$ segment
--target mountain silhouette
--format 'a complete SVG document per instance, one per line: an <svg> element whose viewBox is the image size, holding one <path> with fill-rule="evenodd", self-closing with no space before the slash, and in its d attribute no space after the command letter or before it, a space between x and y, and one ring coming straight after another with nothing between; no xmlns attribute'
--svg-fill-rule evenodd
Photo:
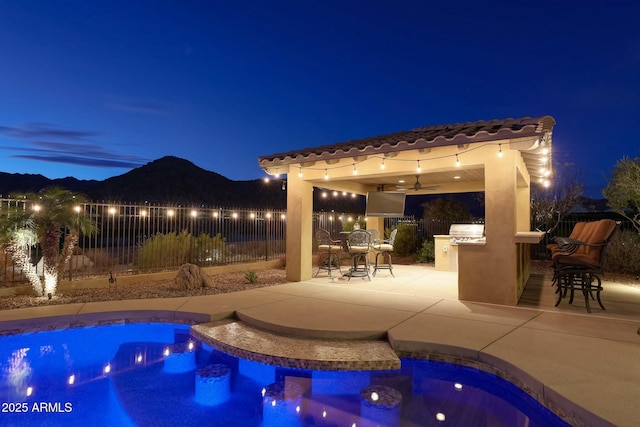
<svg viewBox="0 0 640 427"><path fill-rule="evenodd" d="M286 182L277 179L267 183L260 179L243 181L231 180L217 173L205 170L184 159L172 156L166 156L134 169L124 174L103 180L81 180L71 177L56 179L50 179L38 174L12 174L0 172L0 197L11 197L11 195L26 192L37 192L46 187L57 186L86 195L89 200L96 202L117 202L121 203L216 207L270 209L286 209ZM322 200L316 191L314 195L314 210L335 210L339 212L364 212L364 197L354 199Z"/></svg>

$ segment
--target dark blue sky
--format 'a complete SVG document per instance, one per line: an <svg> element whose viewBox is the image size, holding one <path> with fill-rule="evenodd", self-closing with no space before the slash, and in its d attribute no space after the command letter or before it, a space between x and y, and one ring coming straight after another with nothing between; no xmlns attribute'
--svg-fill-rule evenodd
<svg viewBox="0 0 640 427"><path fill-rule="evenodd" d="M374 136L428 125L551 114L557 121L554 133L554 162L570 165L587 185L587 195L598 196L618 158L640 156L640 142L636 129L640 120L640 1L630 0L487 1L232 1L114 1L0 0L0 172L40 173L50 178L106 179L167 155L185 158L203 168L236 180L262 178L257 156Z"/></svg>

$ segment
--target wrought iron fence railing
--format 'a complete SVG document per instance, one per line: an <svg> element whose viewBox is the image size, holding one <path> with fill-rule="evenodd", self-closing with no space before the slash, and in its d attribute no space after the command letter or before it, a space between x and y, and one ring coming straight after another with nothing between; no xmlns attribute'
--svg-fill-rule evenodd
<svg viewBox="0 0 640 427"><path fill-rule="evenodd" d="M97 232L91 235L83 235L78 229L79 241L65 273L65 279L100 277L156 272L175 269L186 262L204 266L213 266L278 259L285 255L285 237L286 211L259 209L240 209L101 203L87 203L76 207L77 215L87 215ZM13 263L8 254L0 253L0 283L25 281L22 273ZM28 209L27 202L22 200L0 199L0 215L6 216L14 207ZM42 272L41 249L36 245L31 252L32 261Z"/></svg>
<svg viewBox="0 0 640 427"><path fill-rule="evenodd" d="M281 259L286 256L286 210L239 209L138 204L88 203L76 207L77 215L87 215L97 232L91 236L80 233L79 241L65 273L65 279L73 279L127 275L173 270L188 262L203 266L211 266ZM385 218L385 229L389 230L401 224L409 224L415 227L417 241L433 240L433 235L448 234L452 221L416 219L412 216ZM314 212L312 219L312 232L321 227L327 230L338 239L341 231L358 219L358 214L327 212ZM584 216L572 215L559 223L539 245L532 245L532 259L543 259L547 258L546 245L553 236L568 236L577 221L600 219L590 215ZM8 254L0 252L0 286L25 281L21 271L16 267ZM0 198L0 222L14 208L28 209L27 201ZM40 248L36 245L31 252L32 262L42 269ZM630 224L623 222L622 228L632 228Z"/></svg>

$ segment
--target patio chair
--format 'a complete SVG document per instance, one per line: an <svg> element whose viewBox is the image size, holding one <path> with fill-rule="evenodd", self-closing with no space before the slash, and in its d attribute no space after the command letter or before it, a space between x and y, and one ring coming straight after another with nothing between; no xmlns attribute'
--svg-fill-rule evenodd
<svg viewBox="0 0 640 427"><path fill-rule="evenodd" d="M555 305L558 306L563 298L570 292L569 304L573 302L574 293L577 289L583 293L587 312L591 313L589 298L596 299L601 308L605 309L600 298L600 294L603 289L601 279L599 275L604 273L603 264L606 248L620 223L609 219L605 219L585 224L580 235L584 240L565 238L557 240L559 247L553 259L554 275L557 280L557 287L558 299Z"/></svg>
<svg viewBox="0 0 640 427"><path fill-rule="evenodd" d="M379 242L381 237L380 232L376 229L368 229L365 231L369 232L370 236L371 236L370 241L370 242L372 246Z"/></svg>
<svg viewBox="0 0 640 427"><path fill-rule="evenodd" d="M349 272L345 274L350 278L353 277L366 277L371 281L370 272L369 254L371 250L371 234L365 230L354 230L348 235L347 242L349 254L352 258L352 265Z"/></svg>
<svg viewBox="0 0 640 427"><path fill-rule="evenodd" d="M316 241L318 245L318 255L319 253L318 268L315 275L316 277L321 270L327 270L329 278L332 278L332 271L337 269L342 276L342 272L340 266L340 260L338 256L342 249L341 241L332 239L329 231L322 229L318 229L315 234Z"/></svg>
<svg viewBox="0 0 640 427"><path fill-rule="evenodd" d="M554 261L557 256L563 254L571 254L578 248L568 243L572 241L582 241L586 240L594 222L577 222L574 226L569 236L565 237L557 236L553 238L553 243L548 244L546 247L550 255L551 260ZM558 278L556 270L554 268L554 274L552 280L551 286L556 286Z"/></svg>
<svg viewBox="0 0 640 427"><path fill-rule="evenodd" d="M557 253L565 252L567 248L562 249L560 243L566 244L567 237L557 237L559 236L553 238L554 243L549 243L546 247L552 258L552 260ZM587 224L590 224L587 222L577 222L568 237L568 239L577 240L582 240L581 235Z"/></svg>
<svg viewBox="0 0 640 427"><path fill-rule="evenodd" d="M376 252L375 262L373 276L375 276L378 270L384 269L388 269L394 278L393 269L391 255L394 249L394 243L398 230L396 227L391 233L389 239L378 241L373 247ZM383 259L381 264L378 260L380 256ZM384 263L386 257L387 259L387 263Z"/></svg>

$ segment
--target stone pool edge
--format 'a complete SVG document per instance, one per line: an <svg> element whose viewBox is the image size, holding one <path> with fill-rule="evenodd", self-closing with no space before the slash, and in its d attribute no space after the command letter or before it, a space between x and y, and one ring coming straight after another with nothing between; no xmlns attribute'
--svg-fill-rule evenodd
<svg viewBox="0 0 640 427"><path fill-rule="evenodd" d="M389 336L386 340L398 357L440 361L474 368L494 374L512 383L561 418L575 427L584 427L596 425L605 427L616 425L568 399L544 384L518 366L505 360L477 350L441 345L435 351L433 343L413 342L411 351L400 351ZM60 315L46 315L32 318L24 317L13 320L0 320L0 336L59 329L117 324L150 322L169 323L179 323L193 325L223 320L239 321L235 310L230 310L229 315L215 315L195 312L166 309L146 309L136 310L81 312L86 303L76 304L29 308L24 310L59 308L67 313ZM270 360L272 356L264 355Z"/></svg>

